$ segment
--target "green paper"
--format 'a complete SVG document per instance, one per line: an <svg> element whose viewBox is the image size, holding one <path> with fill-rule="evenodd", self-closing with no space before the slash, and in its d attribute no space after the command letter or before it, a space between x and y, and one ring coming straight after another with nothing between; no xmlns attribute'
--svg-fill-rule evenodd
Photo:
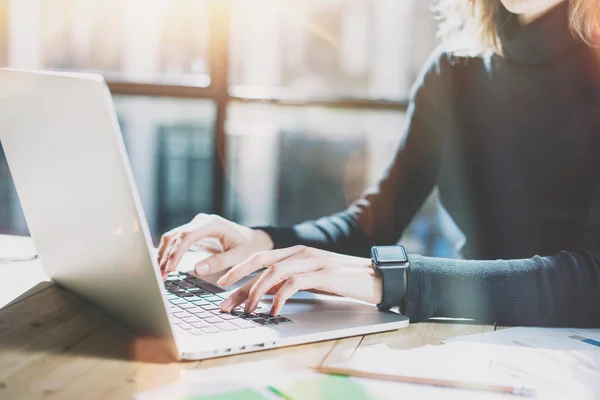
<svg viewBox="0 0 600 400"><path fill-rule="evenodd" d="M328 400L333 399L356 400L377 400L378 398L369 393L363 386L354 380L346 376L330 375L324 375L326 376L296 381L288 387L280 387L273 385L278 389L294 400Z"/></svg>
<svg viewBox="0 0 600 400"><path fill-rule="evenodd" d="M268 400L267 398L253 389L248 388L224 393L213 394L209 395L202 395L188 396L183 399L186 400Z"/></svg>

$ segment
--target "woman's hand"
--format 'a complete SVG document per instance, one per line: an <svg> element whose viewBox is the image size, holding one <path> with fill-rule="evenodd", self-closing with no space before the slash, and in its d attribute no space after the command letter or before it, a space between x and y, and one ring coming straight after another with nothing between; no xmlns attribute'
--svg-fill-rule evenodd
<svg viewBox="0 0 600 400"><path fill-rule="evenodd" d="M164 234L161 239L159 247L158 258L161 272L164 280L168 273L176 269L184 254L193 244L215 252L214 244L202 240L212 238L218 240L221 248L220 252L198 263L195 267L195 274L204 275L219 272L239 263L256 252L271 250L273 247L273 243L269 235L263 231L251 229L237 224L215 215L199 214L189 223Z"/></svg>
<svg viewBox="0 0 600 400"><path fill-rule="evenodd" d="M347 256L302 246L294 247L258 253L228 271L217 283L222 286L230 285L247 275L264 267L268 268L258 276L240 288L221 304L221 310L228 312L246 301L245 312L253 312L257 307L259 300L266 294L275 294L270 314L278 316L284 304L292 295L301 290L344 296L375 304L380 303L382 298L382 278L372 269L370 259Z"/></svg>

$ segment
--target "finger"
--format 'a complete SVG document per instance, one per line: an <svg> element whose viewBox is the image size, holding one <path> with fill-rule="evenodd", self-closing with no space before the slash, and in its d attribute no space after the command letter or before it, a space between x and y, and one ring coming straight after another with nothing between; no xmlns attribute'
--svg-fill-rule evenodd
<svg viewBox="0 0 600 400"><path fill-rule="evenodd" d="M231 267L239 263L245 259L249 250L245 246L241 245L233 248L227 251L213 255L197 263L194 270L197 275L201 276L219 272Z"/></svg>
<svg viewBox="0 0 600 400"><path fill-rule="evenodd" d="M257 253L229 270L226 274L221 277L217 283L221 286L227 286L235 282L253 272L281 261L289 257L310 252L310 248L303 246L295 246L293 247Z"/></svg>
<svg viewBox="0 0 600 400"><path fill-rule="evenodd" d="M226 300L222 302L220 306L221 310L225 312L229 312L244 302L247 298L251 288L256 281L260 277L257 276L230 295Z"/></svg>
<svg viewBox="0 0 600 400"><path fill-rule="evenodd" d="M260 277L250 291L246 305L248 312L252 311L257 307L258 303L271 287L293 276L304 273L316 271L329 263L328 259L318 258L294 259L290 258L281 262L275 264L268 268Z"/></svg>
<svg viewBox="0 0 600 400"><path fill-rule="evenodd" d="M301 290L310 290L308 289L322 290L324 283L324 279L328 276L322 270L314 272L310 272L290 277L281 287L279 291L275 294L271 310L271 316L279 315L286 301L296 293Z"/></svg>
<svg viewBox="0 0 600 400"><path fill-rule="evenodd" d="M283 281L275 285L268 290L266 294L269 295L273 295L279 291L279 290L285 282L286 281Z"/></svg>
<svg viewBox="0 0 600 400"><path fill-rule="evenodd" d="M174 252L178 247L181 241L181 232L177 232L172 238L169 243L169 246L165 254L164 261L165 269L165 273L169 273L175 270L178 264L172 265L172 261Z"/></svg>
<svg viewBox="0 0 600 400"><path fill-rule="evenodd" d="M169 233L164 233L161 237L158 249L157 258L160 262L165 252L171 236Z"/></svg>
<svg viewBox="0 0 600 400"><path fill-rule="evenodd" d="M171 252L173 246L176 239L176 232L173 232L173 233L169 235L165 241L163 253L161 257L159 259L159 265L161 270L164 274L168 274L167 267L167 263L168 257Z"/></svg>
<svg viewBox="0 0 600 400"><path fill-rule="evenodd" d="M163 234L161 238L158 250L158 257L159 263L164 262L165 255L168 255L172 241L175 237L177 233L187 228L189 224L184 224Z"/></svg>
<svg viewBox="0 0 600 400"><path fill-rule="evenodd" d="M175 270L184 254L194 242L210 237L215 237L221 239L226 235L225 228L222 224L213 224L211 223L206 225L193 229L178 232L176 235L176 239L169 254L166 264L166 270L169 272Z"/></svg>

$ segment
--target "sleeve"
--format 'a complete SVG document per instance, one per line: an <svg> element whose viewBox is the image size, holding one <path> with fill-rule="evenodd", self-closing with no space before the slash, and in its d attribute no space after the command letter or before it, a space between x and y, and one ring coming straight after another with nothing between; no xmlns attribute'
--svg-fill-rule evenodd
<svg viewBox="0 0 600 400"><path fill-rule="evenodd" d="M476 261L439 259L417 256L410 256L411 266L408 275L406 314L415 322L432 317L458 317L475 319L485 323L495 322L503 325L600 327L600 188L599 184L586 224L585 231L579 246L575 249L544 257L536 256L528 259L514 260Z"/></svg>
<svg viewBox="0 0 600 400"><path fill-rule="evenodd" d="M447 69L452 66L444 52L436 50L417 80L411 92L411 99L407 114L407 125L404 138L391 165L377 185L367 191L345 211L313 221L305 222L292 227L262 227L272 238L276 248L280 248L300 244L346 254L368 257L371 246L397 243L407 225L431 192L436 182L441 148L441 133L448 125L449 103L445 98L447 90Z"/></svg>

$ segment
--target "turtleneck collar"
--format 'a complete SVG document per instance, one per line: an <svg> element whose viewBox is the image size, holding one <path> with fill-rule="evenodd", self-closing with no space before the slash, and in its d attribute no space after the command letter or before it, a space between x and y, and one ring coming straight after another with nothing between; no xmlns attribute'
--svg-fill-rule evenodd
<svg viewBox="0 0 600 400"><path fill-rule="evenodd" d="M540 65L555 59L566 53L575 47L584 43L580 40L575 38L569 28L569 11L568 0L555 7L547 13L536 20L525 26L521 26L517 15L513 14L501 7L498 33L505 57L519 63L531 65Z"/></svg>

